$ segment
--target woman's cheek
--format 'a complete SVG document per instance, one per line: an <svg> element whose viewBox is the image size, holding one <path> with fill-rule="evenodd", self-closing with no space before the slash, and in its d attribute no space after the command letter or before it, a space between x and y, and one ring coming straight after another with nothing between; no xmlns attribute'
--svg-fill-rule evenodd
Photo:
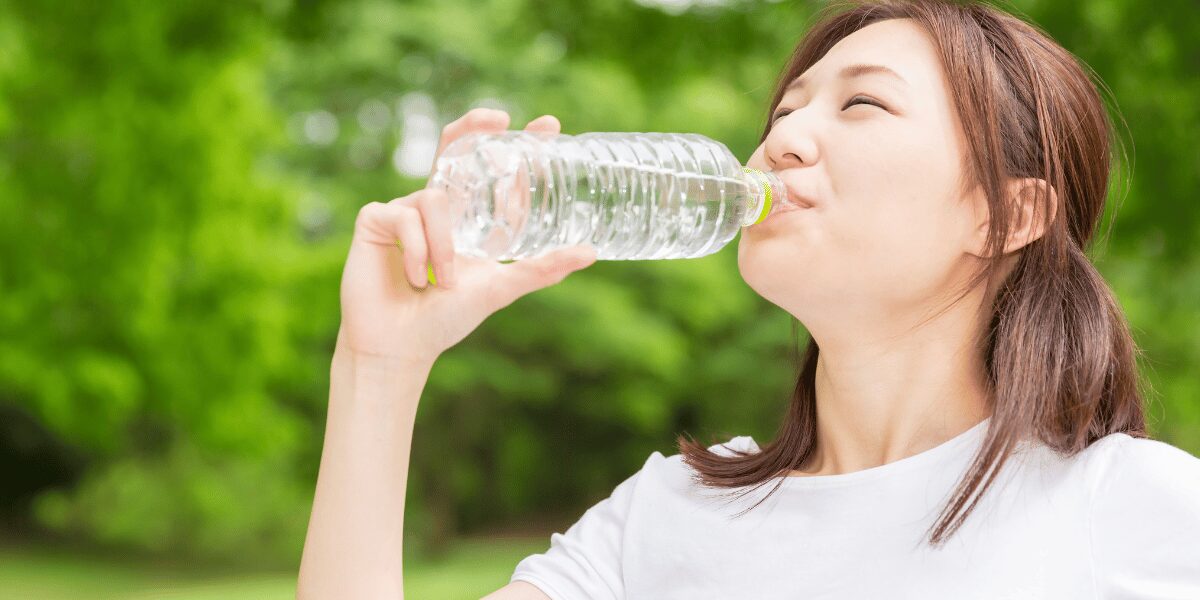
<svg viewBox="0 0 1200 600"><path fill-rule="evenodd" d="M890 277L894 286L896 301L911 304L922 304L932 297L940 295L954 271L959 256L952 244L953 236L935 226L941 222L937 216L930 214L928 219L922 222L911 222L901 237L899 231L893 243L894 251L891 256Z"/></svg>

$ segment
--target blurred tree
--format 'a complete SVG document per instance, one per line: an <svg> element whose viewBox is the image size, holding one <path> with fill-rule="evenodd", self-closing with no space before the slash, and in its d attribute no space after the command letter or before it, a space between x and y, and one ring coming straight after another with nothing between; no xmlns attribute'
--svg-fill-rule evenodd
<svg viewBox="0 0 1200 600"><path fill-rule="evenodd" d="M143 549L225 554L233 548L254 554L295 557L303 533L321 404L322 365L308 362L317 351L327 351L336 313L336 289L327 278L338 267L302 243L293 200L300 193L264 152L284 139L282 122L269 102L261 63L271 41L265 4L21 3L0 6L0 142L3 148L0 315L0 401L21 408L64 445L88 456L90 465L73 487L46 490L34 505L40 523L58 530Z"/></svg>

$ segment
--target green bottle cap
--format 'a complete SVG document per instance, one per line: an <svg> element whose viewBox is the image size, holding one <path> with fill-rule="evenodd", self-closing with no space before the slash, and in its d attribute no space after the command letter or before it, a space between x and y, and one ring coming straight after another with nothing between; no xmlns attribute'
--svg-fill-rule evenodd
<svg viewBox="0 0 1200 600"><path fill-rule="evenodd" d="M743 167L743 171L751 176L759 183L764 195L764 201L759 215L753 224L761 223L770 214L773 200L772 195L773 191L772 186L762 171L748 167Z"/></svg>

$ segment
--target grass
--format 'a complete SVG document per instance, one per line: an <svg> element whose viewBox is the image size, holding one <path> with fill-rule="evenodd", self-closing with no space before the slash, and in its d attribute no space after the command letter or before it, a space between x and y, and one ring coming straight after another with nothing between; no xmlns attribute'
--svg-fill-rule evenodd
<svg viewBox="0 0 1200 600"><path fill-rule="evenodd" d="M85 598L103 600L138 600L161 599L177 600L242 599L266 600L294 598L296 573L292 571L226 574L192 571L177 567L161 568L112 557L96 557L45 547L11 547L0 547L0 596L33 600L60 600ZM529 539L475 539L456 542L445 560L425 563L415 562L405 564L405 597L417 599L441 599L478 598L506 585L517 562L526 556L546 550L549 536Z"/></svg>

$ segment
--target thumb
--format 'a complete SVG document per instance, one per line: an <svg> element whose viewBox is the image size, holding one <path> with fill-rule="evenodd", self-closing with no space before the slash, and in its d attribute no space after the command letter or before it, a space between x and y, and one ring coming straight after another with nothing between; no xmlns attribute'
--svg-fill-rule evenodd
<svg viewBox="0 0 1200 600"><path fill-rule="evenodd" d="M497 309L507 306L520 297L542 288L559 283L569 274L593 264L597 256L596 250L588 243L555 250L540 256L513 262L505 265L496 290L496 300L500 303Z"/></svg>

